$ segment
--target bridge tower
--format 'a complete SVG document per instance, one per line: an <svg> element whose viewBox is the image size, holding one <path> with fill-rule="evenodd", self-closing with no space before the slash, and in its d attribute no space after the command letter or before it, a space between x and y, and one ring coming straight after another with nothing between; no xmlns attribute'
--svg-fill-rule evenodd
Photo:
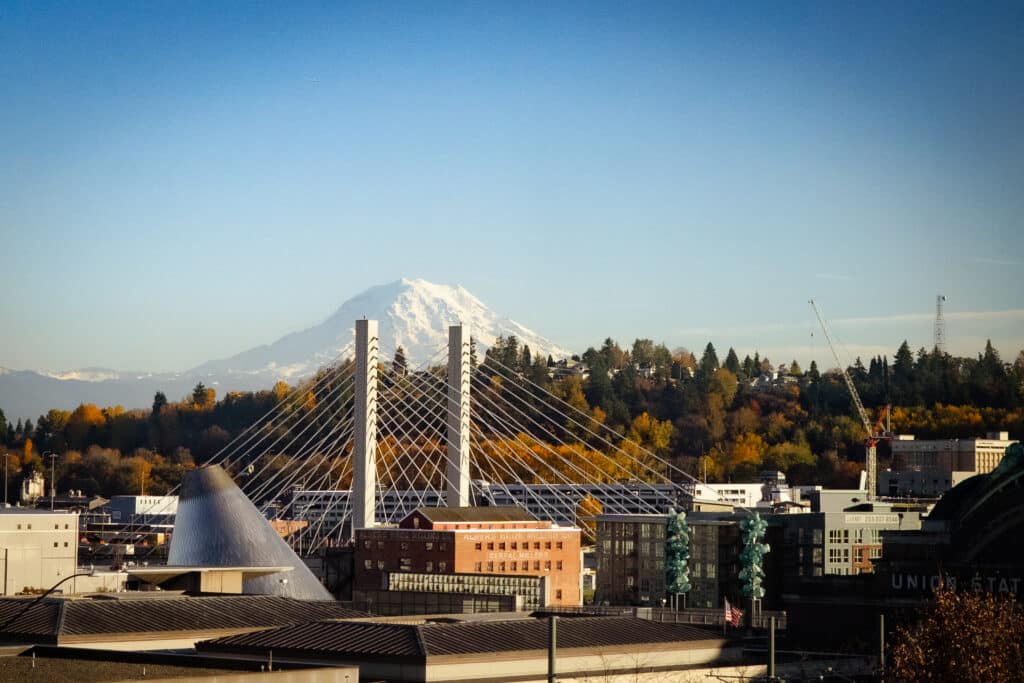
<svg viewBox="0 0 1024 683"><path fill-rule="evenodd" d="M461 324L449 327L449 354L448 363L446 497L447 507L466 507L470 505L470 380L471 362L469 326Z"/></svg>
<svg viewBox="0 0 1024 683"><path fill-rule="evenodd" d="M356 320L355 335L354 410L353 441L352 526L351 532L353 539L357 528L367 528L375 525L376 461L377 437L377 401L379 341L377 320Z"/></svg>

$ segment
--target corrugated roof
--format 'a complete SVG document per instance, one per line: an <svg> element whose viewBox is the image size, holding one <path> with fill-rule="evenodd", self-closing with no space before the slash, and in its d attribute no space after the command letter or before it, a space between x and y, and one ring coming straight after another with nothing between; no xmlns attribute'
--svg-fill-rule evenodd
<svg viewBox="0 0 1024 683"><path fill-rule="evenodd" d="M226 637L200 643L199 649L211 651L244 652L262 652L268 650L318 656L358 657L396 656L419 658L430 656L480 654L546 649L548 645L548 621L539 619L497 622L401 624L366 621L341 621L310 623ZM558 648L588 648L640 644L721 640L718 632L687 625L667 624L629 617L579 617L559 620Z"/></svg>
<svg viewBox="0 0 1024 683"><path fill-rule="evenodd" d="M487 507L423 507L410 514L418 513L434 523L447 523L500 522L537 521L535 517L525 510L516 506L489 506Z"/></svg>
<svg viewBox="0 0 1024 683"><path fill-rule="evenodd" d="M214 631L223 629L273 627L319 619L361 617L367 614L346 608L335 602L298 600L279 596L242 596L181 597L157 599L104 600L48 598L35 605L3 630L4 635L62 637L122 633L152 633L186 631ZM25 599L0 599L0 625L28 605Z"/></svg>

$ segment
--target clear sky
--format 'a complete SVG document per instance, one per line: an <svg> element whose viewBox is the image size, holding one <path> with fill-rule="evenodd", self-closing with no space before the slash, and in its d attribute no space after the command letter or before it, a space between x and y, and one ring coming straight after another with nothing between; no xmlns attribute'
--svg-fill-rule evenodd
<svg viewBox="0 0 1024 683"><path fill-rule="evenodd" d="M432 3L0 2L0 324L0 367L61 369L100 366L122 369L177 370L240 351L323 320L345 300L370 286L409 276L465 286L489 305L568 347L582 349L610 335L627 345L637 336L700 350L706 342L784 360L827 356L806 299L815 296L850 354L893 353L901 340L930 347L935 294L946 294L950 351L975 354L990 336L1007 359L1024 346L1024 4L909 2Z"/></svg>

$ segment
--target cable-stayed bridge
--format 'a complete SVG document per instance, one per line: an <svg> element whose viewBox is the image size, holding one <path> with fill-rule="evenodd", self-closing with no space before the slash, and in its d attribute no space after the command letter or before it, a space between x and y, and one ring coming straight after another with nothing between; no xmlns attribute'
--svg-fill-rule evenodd
<svg viewBox="0 0 1024 683"><path fill-rule="evenodd" d="M305 383L279 395L278 403L230 442L210 462L223 466L253 503L271 515L274 508L308 524L292 535L292 542L304 552L347 541L354 528L398 522L407 512L422 506L517 505L556 523L587 525L587 518L597 513L658 513L693 496L696 480L664 458L605 425L600 418L552 392L524 371L507 365L492 354L475 364L468 326L451 326L448 347L417 367L409 367L396 349L380 349L376 321L358 320L354 357L339 358Z"/></svg>

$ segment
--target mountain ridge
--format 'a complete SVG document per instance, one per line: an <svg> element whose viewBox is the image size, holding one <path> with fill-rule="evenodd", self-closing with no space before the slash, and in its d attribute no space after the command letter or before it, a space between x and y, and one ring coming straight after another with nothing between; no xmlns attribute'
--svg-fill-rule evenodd
<svg viewBox="0 0 1024 683"><path fill-rule="evenodd" d="M10 419L35 417L51 408L72 409L83 401L106 405L120 404L128 408L147 407L156 391L164 391L172 400L184 396L198 381L217 389L219 395L236 390L245 391L271 387L278 379L293 383L313 374L319 368L353 352L355 320L366 316L379 321L381 357L387 361L400 345L411 367L446 362L448 325L468 324L481 356L497 337L515 335L521 344L529 345L534 355L566 357L570 352L510 318L497 315L464 287L434 283L421 279L402 278L396 281L371 287L348 299L319 323L224 358L210 360L181 372L122 371L95 367L55 372L40 370L13 370L0 368L0 406Z"/></svg>

